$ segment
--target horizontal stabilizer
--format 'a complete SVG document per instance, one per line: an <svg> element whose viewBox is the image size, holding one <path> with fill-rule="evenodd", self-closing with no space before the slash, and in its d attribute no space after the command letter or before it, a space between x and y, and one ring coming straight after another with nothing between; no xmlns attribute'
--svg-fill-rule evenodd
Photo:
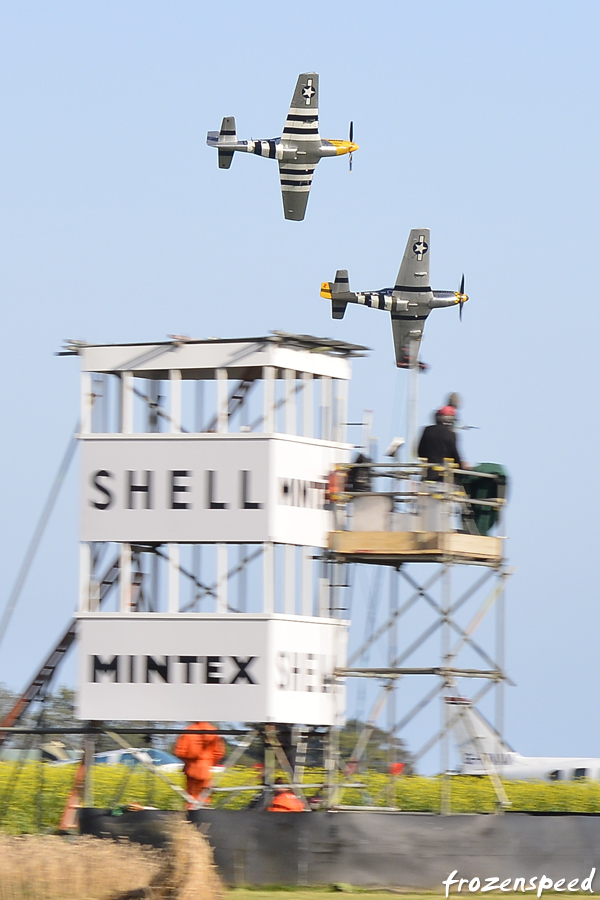
<svg viewBox="0 0 600 900"><path fill-rule="evenodd" d="M237 143L236 126L235 117L224 117L222 123L217 145L218 149L218 167L224 169L228 169L231 165L234 149L226 149L227 145Z"/></svg>
<svg viewBox="0 0 600 900"><path fill-rule="evenodd" d="M223 169L227 169L231 166L234 150L225 150L219 147L218 150L218 166Z"/></svg>
<svg viewBox="0 0 600 900"><path fill-rule="evenodd" d="M345 299L349 292L349 279L347 270L337 270L334 283L322 283L321 288L321 296L332 300L332 317L335 319L343 319L349 299Z"/></svg>
<svg viewBox="0 0 600 900"><path fill-rule="evenodd" d="M342 319L345 313L348 301L332 298L332 318L337 319Z"/></svg>
<svg viewBox="0 0 600 900"><path fill-rule="evenodd" d="M218 162L219 168L228 169L231 165L234 151L239 148L237 140L235 118L233 117L224 117L222 123L220 132L208 132L207 137L207 144L210 146L216 146L218 150Z"/></svg>
<svg viewBox="0 0 600 900"><path fill-rule="evenodd" d="M349 290L349 281L348 270L337 270L333 289L335 293L347 293Z"/></svg>
<svg viewBox="0 0 600 900"><path fill-rule="evenodd" d="M223 117L221 128L219 135L218 145L237 142L235 117Z"/></svg>

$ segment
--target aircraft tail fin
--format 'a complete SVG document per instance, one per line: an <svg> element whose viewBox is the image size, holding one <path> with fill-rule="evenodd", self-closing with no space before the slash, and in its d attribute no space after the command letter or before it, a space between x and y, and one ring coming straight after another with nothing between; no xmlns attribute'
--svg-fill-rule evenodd
<svg viewBox="0 0 600 900"><path fill-rule="evenodd" d="M462 764L462 770L463 774L482 775L486 774L490 764L495 765L505 765L513 752L500 735L486 719L472 705L470 700L463 698L447 697L446 702L450 709L450 722L456 741Z"/></svg>
<svg viewBox="0 0 600 900"><path fill-rule="evenodd" d="M347 295L349 292L349 279L347 270L339 270L336 272L335 283L326 282L321 284L321 296L332 301L332 317L335 319L343 319L349 299L343 299L340 295Z"/></svg>

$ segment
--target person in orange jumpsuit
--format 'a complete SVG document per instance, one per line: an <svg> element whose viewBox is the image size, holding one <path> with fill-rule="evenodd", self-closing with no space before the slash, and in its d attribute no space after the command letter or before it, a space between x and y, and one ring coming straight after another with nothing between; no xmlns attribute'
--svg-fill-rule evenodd
<svg viewBox="0 0 600 900"><path fill-rule="evenodd" d="M175 755L184 761L184 771L187 781L186 791L196 799L201 799L201 794L209 791L212 784L212 774L211 769L221 761L225 754L225 744L221 736L217 734L197 734L188 732L179 736L174 749ZM195 722L188 728L198 731L207 731L216 732L215 726L206 722Z"/></svg>
<svg viewBox="0 0 600 900"><path fill-rule="evenodd" d="M306 809L302 803L282 778L277 778L275 784L275 795L271 804L268 808L268 811L275 812L301 812Z"/></svg>

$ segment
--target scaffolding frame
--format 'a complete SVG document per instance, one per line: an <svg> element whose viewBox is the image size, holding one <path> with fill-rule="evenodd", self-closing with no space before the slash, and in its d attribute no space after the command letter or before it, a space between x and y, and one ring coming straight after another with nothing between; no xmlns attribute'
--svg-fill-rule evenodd
<svg viewBox="0 0 600 900"><path fill-rule="evenodd" d="M451 812L449 740L455 716L443 700L444 696L461 696L461 679L483 681L472 700L476 704L493 688L495 692L495 725L501 735L504 727L504 684L512 683L505 670L505 585L514 570L505 563L503 537L490 538L487 533L466 535L464 530L477 531L473 524L474 514L492 511L500 530L505 498L499 484L497 498L482 500L466 495L463 482L474 475L470 470L461 470L449 462L433 467L421 462L373 464L368 461L343 468L344 475L356 468L368 469L371 479L386 478L386 491L338 492L336 521L341 529L331 535L329 549L323 556L324 564L339 573L330 577L332 609L343 610L340 592L352 581L346 570L356 564L389 569L389 614L382 624L368 628L363 642L350 654L347 667L336 670L337 678L374 678L381 684L351 758L360 760L370 732L387 706L389 737L401 736L406 726L437 699L442 699L439 725L414 754L415 763L439 743L442 782L441 813ZM400 718L396 720L396 689L400 680L407 677L436 678L435 685ZM417 604L428 606L434 620L415 634L408 631L406 641L399 641L399 627ZM429 665L409 665L410 658L438 633L440 639L439 654ZM387 666L359 665L361 659L387 636ZM499 811L506 809L508 802L497 772L488 757L482 760L496 793ZM488 648L474 634L495 608L492 648ZM458 591L453 590L453 573L457 565L470 581ZM470 602L476 605L466 625L460 625L456 615ZM467 649L481 660L479 667L461 665L461 657ZM400 584L409 589L408 598L398 602ZM425 562L434 570L424 577L417 573ZM478 477L498 481L491 474L477 473ZM436 584L441 592L438 600L432 593ZM432 518L440 530L430 531ZM366 521L373 530L360 530ZM432 476L440 480L427 483ZM367 515L359 511L367 506Z"/></svg>

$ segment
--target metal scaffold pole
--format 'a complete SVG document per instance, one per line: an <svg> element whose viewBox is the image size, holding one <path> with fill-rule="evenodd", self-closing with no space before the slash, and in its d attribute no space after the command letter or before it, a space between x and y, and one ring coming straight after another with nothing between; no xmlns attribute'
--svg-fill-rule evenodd
<svg viewBox="0 0 600 900"><path fill-rule="evenodd" d="M346 564L349 584L356 578L358 569L369 568L375 574L387 566L391 579L408 585L409 593L399 604L391 584L387 618L373 617L360 647L351 649L348 667L338 672L340 678L356 677L379 681L379 700L373 703L363 739L356 746L362 747L381 714L386 697L388 705L387 721L389 738L403 737L436 698L442 703L437 728L413 755L417 764L439 743L441 780L440 812L451 813L450 740L455 722L445 698L463 697L479 679L484 686L473 694L472 703L480 702L492 687L496 689L497 722L502 723L502 686L508 678L504 669L504 596L506 581L513 571L506 566L501 515L506 501L504 476L481 475L482 494L469 494L465 487L471 474L440 465L440 483L426 484L428 467L425 463L371 464L372 487L369 495L346 494L340 502L337 517L344 526L330 537L330 558ZM435 678L434 685L396 717L390 688L401 678L407 687L414 679ZM360 665L367 651L388 658L387 667ZM486 765L498 796L499 811L507 805L499 782L488 758ZM439 650L431 655L430 642L439 633ZM377 479L385 479L385 490L377 491ZM492 625L491 647L489 629L480 629L484 621ZM403 688L405 701L410 692ZM496 605L495 617L489 616Z"/></svg>

